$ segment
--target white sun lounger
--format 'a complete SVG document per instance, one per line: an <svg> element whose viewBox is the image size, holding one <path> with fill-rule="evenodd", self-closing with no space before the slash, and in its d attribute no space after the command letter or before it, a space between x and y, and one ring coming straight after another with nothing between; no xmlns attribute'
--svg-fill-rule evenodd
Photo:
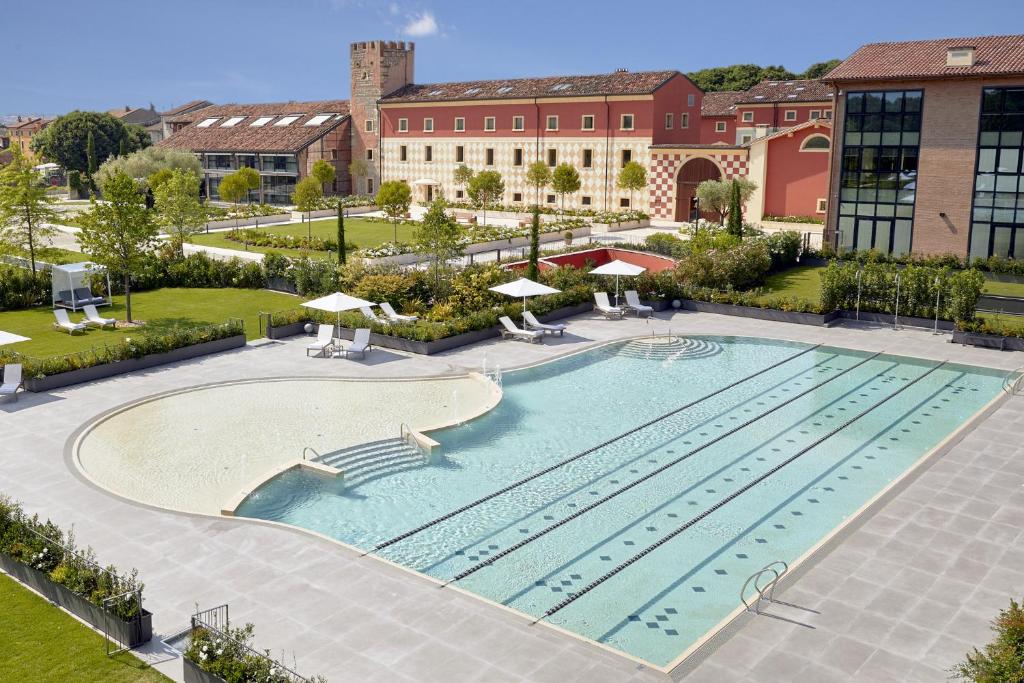
<svg viewBox="0 0 1024 683"><path fill-rule="evenodd" d="M383 324L387 324L389 321L382 319L375 314L370 307L364 306L359 309L362 315L366 318L372 322L375 322Z"/></svg>
<svg viewBox="0 0 1024 683"><path fill-rule="evenodd" d="M0 385L0 396L11 396L17 402L17 391L23 387L22 372L22 364L6 364L3 369L3 381Z"/></svg>
<svg viewBox="0 0 1024 683"><path fill-rule="evenodd" d="M109 326L116 327L117 320L114 318L105 318L99 315L95 305L89 304L82 307L85 315L84 324L95 326L102 328Z"/></svg>
<svg viewBox="0 0 1024 683"><path fill-rule="evenodd" d="M541 342L544 333L539 330L528 330L517 327L511 319L507 316L501 316L499 320L503 326L501 333L503 338L507 337L525 339L531 342Z"/></svg>
<svg viewBox="0 0 1024 683"><path fill-rule="evenodd" d="M561 337L568 326L562 323L550 324L541 323L531 311L527 310L523 314L525 325L528 330L538 330L544 333L553 334L557 333Z"/></svg>
<svg viewBox="0 0 1024 683"><path fill-rule="evenodd" d="M653 314L653 308L650 306L642 304L639 298L637 290L628 290L625 292L626 304L627 308L636 312L638 317L642 314L646 316L649 316Z"/></svg>
<svg viewBox="0 0 1024 683"><path fill-rule="evenodd" d="M58 308L53 311L56 319L54 325L55 329L67 331L70 335L77 331L85 332L87 327L85 323L75 323L70 320L67 310Z"/></svg>
<svg viewBox="0 0 1024 683"><path fill-rule="evenodd" d="M318 328L317 341L307 345L306 349L308 358L310 351L316 351L315 355L322 355L326 357L328 355L328 351L333 350L334 346L333 336L334 326L326 324L320 324Z"/></svg>
<svg viewBox="0 0 1024 683"><path fill-rule="evenodd" d="M359 328L354 331L353 341L345 350L346 357L353 353L358 353L364 358L367 351L372 349L370 342L370 334L371 330L367 328Z"/></svg>
<svg viewBox="0 0 1024 683"><path fill-rule="evenodd" d="M418 320L418 316L398 314L394 309L389 302L382 302L378 305L388 319L394 322L413 322Z"/></svg>
<svg viewBox="0 0 1024 683"><path fill-rule="evenodd" d="M595 309L607 318L622 318L625 312L622 308L610 304L607 292L594 292L595 304Z"/></svg>

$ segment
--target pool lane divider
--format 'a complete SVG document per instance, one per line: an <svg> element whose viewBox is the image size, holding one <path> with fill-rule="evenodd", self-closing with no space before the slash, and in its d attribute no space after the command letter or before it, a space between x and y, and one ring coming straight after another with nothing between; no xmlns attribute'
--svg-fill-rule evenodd
<svg viewBox="0 0 1024 683"><path fill-rule="evenodd" d="M721 434L599 499L577 510L571 514L555 522L471 567L455 575L448 583L458 581L518 550L554 530L662 473L698 453L740 431L773 413L878 357L881 351L867 357L827 379L789 398L783 402ZM871 379L882 376L884 371Z"/></svg>
<svg viewBox="0 0 1024 683"><path fill-rule="evenodd" d="M397 543L515 489L527 483L595 452L636 432L651 426L663 420L774 369L819 348L823 344L815 344L797 353L690 402L612 438L517 481L505 487L410 530L377 545L370 551L364 552L363 556L383 549Z"/></svg>
<svg viewBox="0 0 1024 683"><path fill-rule="evenodd" d="M739 496L770 477L805 454L855 422L867 415L945 365L949 361L942 361L886 397L877 402L867 409L843 423L796 453L773 467L765 473L733 492L671 532L602 575L576 592L571 594L544 612L543 616L536 619L533 623L548 618L605 582L688 529Z"/></svg>

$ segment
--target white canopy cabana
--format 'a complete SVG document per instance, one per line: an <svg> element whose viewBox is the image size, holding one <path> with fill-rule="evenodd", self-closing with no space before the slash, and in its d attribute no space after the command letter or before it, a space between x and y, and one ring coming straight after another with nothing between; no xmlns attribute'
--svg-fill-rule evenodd
<svg viewBox="0 0 1024 683"><path fill-rule="evenodd" d="M616 279L615 302L616 306L618 305L619 291L619 276L635 276L644 272L646 268L640 266L616 259L594 269L590 271L590 275L614 275Z"/></svg>
<svg viewBox="0 0 1024 683"><path fill-rule="evenodd" d="M51 269L52 303L54 308L62 307L76 311L86 305L92 305L99 306L110 305L110 294L111 290L109 274L105 267L91 262L81 262L61 265L53 265ZM106 296L94 296L91 291L92 276L103 273L106 281Z"/></svg>
<svg viewBox="0 0 1024 683"><path fill-rule="evenodd" d="M341 326L340 314L344 311L355 310L365 307L371 307L375 305L374 303L336 291L335 293L310 301L301 304L302 306L324 311L337 313L337 321L339 330Z"/></svg>
<svg viewBox="0 0 1024 683"><path fill-rule="evenodd" d="M526 312L526 297L559 293L561 291L533 281L526 278L521 278L517 280L490 288L488 288L492 291L514 297L522 297L523 301L523 311Z"/></svg>

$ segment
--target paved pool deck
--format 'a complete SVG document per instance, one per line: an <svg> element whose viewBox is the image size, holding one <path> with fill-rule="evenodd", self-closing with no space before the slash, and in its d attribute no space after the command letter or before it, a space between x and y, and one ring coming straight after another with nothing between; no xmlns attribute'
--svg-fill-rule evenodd
<svg viewBox="0 0 1024 683"><path fill-rule="evenodd" d="M763 336L1011 369L1024 365L1024 354L949 345L947 335L934 336L928 331L845 324L828 329L697 313L663 313L653 320L606 321L587 314L570 320L572 334L537 345L494 340L428 358L375 350L364 363L304 358L304 337L277 343L259 342L235 351L44 394L23 394L17 403L0 404L0 490L65 526L74 525L78 540L93 546L104 563L139 567L157 634L168 635L185 627L194 608L230 603L232 623L255 622L260 646L281 652L305 674L323 674L333 681L666 681L669 676L466 595L303 532L252 521L173 513L128 502L90 485L68 466L66 446L78 428L112 407L155 394L213 382L317 373L327 377L378 378L445 376L497 365L506 370L539 362L613 339L659 332ZM1010 398L951 448L779 590L777 597L800 608L772 605L767 616L740 619L725 637L675 671L670 678L699 681L782 680L939 681L969 647L989 639L989 620L1013 597L1024 595L1024 395ZM169 661L173 654L154 643L147 657ZM180 661L162 665L180 681Z"/></svg>

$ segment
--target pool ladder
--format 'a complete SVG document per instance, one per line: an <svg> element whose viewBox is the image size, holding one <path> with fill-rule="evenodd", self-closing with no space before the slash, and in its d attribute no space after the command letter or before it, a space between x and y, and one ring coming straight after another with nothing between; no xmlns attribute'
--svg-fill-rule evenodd
<svg viewBox="0 0 1024 683"><path fill-rule="evenodd" d="M746 580L741 589L740 597L747 610L756 614L760 614L760 604L765 599L770 603L776 602L774 598L774 591L777 584L783 576L787 573L789 568L786 562L779 560L769 564L753 574ZM746 595L748 587L752 584L756 594L756 598L752 595L749 601ZM765 584L761 585L761 578L771 575Z"/></svg>

